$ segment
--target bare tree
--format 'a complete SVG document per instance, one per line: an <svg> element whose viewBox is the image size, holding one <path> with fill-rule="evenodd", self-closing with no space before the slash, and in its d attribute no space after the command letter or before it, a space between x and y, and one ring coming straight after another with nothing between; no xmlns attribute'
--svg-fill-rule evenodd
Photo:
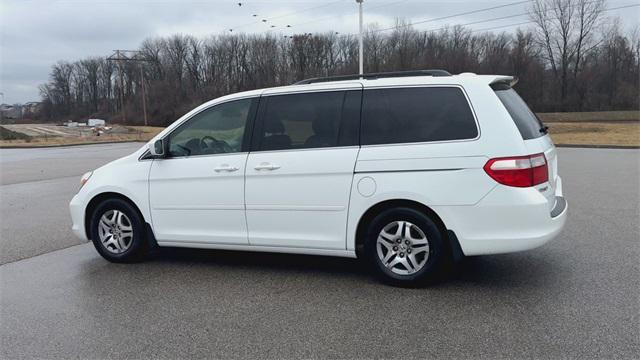
<svg viewBox="0 0 640 360"><path fill-rule="evenodd" d="M444 68L454 73L463 72L513 74L521 79L518 92L538 111L638 109L640 100L640 31L624 34L617 22L602 24L599 20L603 2L599 0L536 0L531 15L537 19L534 31L521 29L513 33L474 32L461 26L448 27L437 31L420 31L399 20L397 29L387 32L376 31L375 25L365 34L366 72L437 68ZM104 58L90 58L72 62L59 62L52 66L50 80L40 88L44 103L42 116L54 120L74 118L78 119L96 114L117 122L123 106L133 123L142 122L141 81L145 81L147 108L151 124L166 125L199 103L232 92L288 84L303 78L356 73L358 68L358 42L353 35L341 35L332 33L302 34L292 36L229 34L198 38L184 35L147 39L139 46L140 55L147 60L142 69L134 64L122 64L122 68Z"/></svg>
<svg viewBox="0 0 640 360"><path fill-rule="evenodd" d="M570 75L571 73L575 84L585 53L591 49L592 33L598 24L606 4L604 0L534 0L530 10L530 18L536 25L536 38L541 48L545 50L545 58L559 82L561 104L565 104L569 87Z"/></svg>

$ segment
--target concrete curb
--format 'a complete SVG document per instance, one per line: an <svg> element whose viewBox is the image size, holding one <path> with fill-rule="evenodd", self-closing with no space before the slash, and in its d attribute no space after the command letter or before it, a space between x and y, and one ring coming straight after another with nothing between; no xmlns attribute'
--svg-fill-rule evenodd
<svg viewBox="0 0 640 360"><path fill-rule="evenodd" d="M614 145L588 145L566 144L555 144L556 147L573 148L583 148L604 149L640 149L640 146Z"/></svg>

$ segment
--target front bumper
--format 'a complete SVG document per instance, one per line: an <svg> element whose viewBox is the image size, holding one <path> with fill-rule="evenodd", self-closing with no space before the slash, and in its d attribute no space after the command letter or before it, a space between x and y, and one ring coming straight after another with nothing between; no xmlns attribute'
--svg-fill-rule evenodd
<svg viewBox="0 0 640 360"><path fill-rule="evenodd" d="M72 230L75 235L79 238L85 241L88 241L88 237L85 230L85 209L84 202L80 201L79 196L75 195L72 199L69 205L72 222Z"/></svg>

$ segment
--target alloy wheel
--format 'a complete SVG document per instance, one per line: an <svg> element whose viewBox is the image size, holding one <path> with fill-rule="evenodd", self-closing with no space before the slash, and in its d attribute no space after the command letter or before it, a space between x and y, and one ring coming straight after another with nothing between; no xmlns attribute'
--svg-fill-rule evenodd
<svg viewBox="0 0 640 360"><path fill-rule="evenodd" d="M429 257L429 242L424 232L418 226L406 221L393 221L385 226L379 233L376 243L376 248L379 259L384 266L392 272L399 275L410 275L415 273L424 267Z"/></svg>
<svg viewBox="0 0 640 360"><path fill-rule="evenodd" d="M100 240L105 249L110 252L116 254L122 253L129 249L133 241L133 226L126 214L119 210L114 210L106 211L99 220L98 233Z"/></svg>

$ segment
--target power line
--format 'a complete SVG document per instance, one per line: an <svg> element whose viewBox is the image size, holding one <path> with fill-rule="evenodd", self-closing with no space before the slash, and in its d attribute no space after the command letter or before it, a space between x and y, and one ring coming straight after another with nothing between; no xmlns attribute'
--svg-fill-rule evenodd
<svg viewBox="0 0 640 360"><path fill-rule="evenodd" d="M523 25L527 24L534 23L534 21L528 21L524 22L512 24L499 26L492 27L473 30L472 32L486 31L493 30L497 29ZM631 5L621 6L602 10L602 12L612 11L627 8L636 7L640 6L640 4L633 4ZM436 29L434 30L427 30L430 31L435 31L440 29ZM465 27L465 24L461 25Z"/></svg>
<svg viewBox="0 0 640 360"><path fill-rule="evenodd" d="M481 20L460 24L455 24L455 26L465 26L474 25L482 23L501 20L523 16L529 15L529 12L523 13L510 15ZM631 7L640 6L640 4L632 4L634 5L629 5L612 8L603 10L603 11L610 11L625 8ZM437 28L433 29L423 30L420 32L432 32L446 29L449 26L444 26ZM516 26L531 23L534 21L529 21L510 25L508 26ZM485 29L488 30L495 28L500 28L504 26L498 26L494 27ZM554 9L549 9L545 11L548 12ZM579 6L578 4L573 7ZM595 1L589 3L595 3Z"/></svg>
<svg viewBox="0 0 640 360"><path fill-rule="evenodd" d="M523 0L525 1L520 1L487 8L479 9L471 11L435 18L423 20L406 24L397 25L393 27L386 28L374 30L373 32L381 32L415 25L430 22L442 20L460 16L473 14L501 8L513 6L531 2L533 0Z"/></svg>
<svg viewBox="0 0 640 360"><path fill-rule="evenodd" d="M486 31L497 29L510 27L524 25L532 23L534 21L525 21L527 22L522 22L513 24L498 26L486 28L478 29L470 31L473 33L475 32Z"/></svg>

